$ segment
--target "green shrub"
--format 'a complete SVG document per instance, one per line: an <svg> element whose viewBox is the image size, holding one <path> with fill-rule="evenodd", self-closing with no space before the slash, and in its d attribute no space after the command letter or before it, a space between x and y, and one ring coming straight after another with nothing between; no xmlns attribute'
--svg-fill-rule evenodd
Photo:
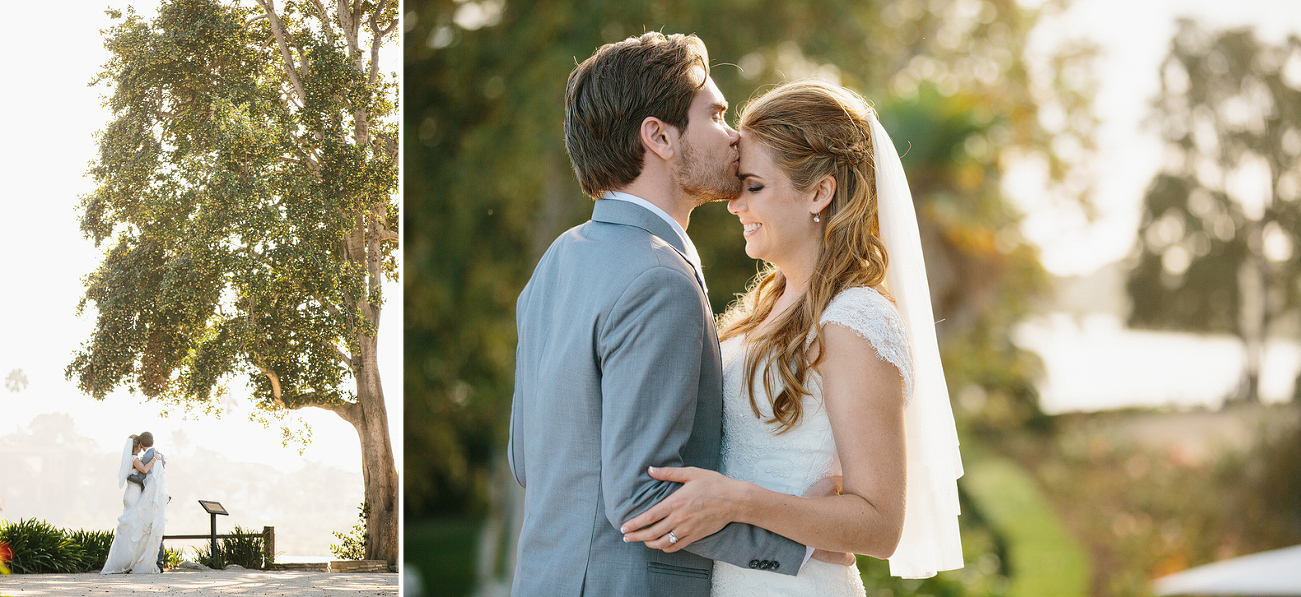
<svg viewBox="0 0 1301 597"><path fill-rule="evenodd" d="M166 548L165 546L165 566L170 569L178 568L183 560L184 549Z"/></svg>
<svg viewBox="0 0 1301 597"><path fill-rule="evenodd" d="M82 569L83 560L86 556L84 549L63 531L43 521L35 519L26 520L20 519L17 523L6 521L0 521L0 543L7 543L13 551L13 558L9 566L12 572L20 574L47 573L65 573L76 572Z"/></svg>
<svg viewBox="0 0 1301 597"><path fill-rule="evenodd" d="M105 563L114 538L114 532L107 530L96 531L78 530L67 534L71 540L82 548L83 554L76 572L88 572L94 570L101 569Z"/></svg>
<svg viewBox="0 0 1301 597"><path fill-rule="evenodd" d="M331 533L342 542L337 545L333 544L329 547L331 552L338 560L361 560L365 559L367 543L367 534L368 530L367 523L369 512L368 504L364 502L359 507L359 520L347 534L335 531Z"/></svg>
<svg viewBox="0 0 1301 597"><path fill-rule="evenodd" d="M1094 562L1093 595L1149 595L1151 579L1230 557L1289 546L1301 542L1301 429L1297 404L1231 408L1216 412L1173 413L1141 411L1057 415L1056 434L1021 437L1002 446L1030 469L1076 538L1086 544ZM1235 446L1204 432L1203 424L1214 430L1243 429L1256 443L1255 447ZM1191 430L1177 436L1172 432L1186 426Z"/></svg>
<svg viewBox="0 0 1301 597"><path fill-rule="evenodd" d="M218 552L215 557L211 552L211 547L209 543L193 547L196 562L214 569L224 569L227 565L234 564L251 569L265 569L268 561L264 534L236 526L230 537L219 539Z"/></svg>
<svg viewBox="0 0 1301 597"><path fill-rule="evenodd" d="M209 542L205 542L200 545L191 547L194 554L194 561L199 564L215 569L222 569L226 565L220 553L221 549L220 544L215 558L212 552Z"/></svg>
<svg viewBox="0 0 1301 597"><path fill-rule="evenodd" d="M236 564L249 569L265 569L267 561L265 538L262 533L236 526L231 537L222 539L221 548L227 564Z"/></svg>

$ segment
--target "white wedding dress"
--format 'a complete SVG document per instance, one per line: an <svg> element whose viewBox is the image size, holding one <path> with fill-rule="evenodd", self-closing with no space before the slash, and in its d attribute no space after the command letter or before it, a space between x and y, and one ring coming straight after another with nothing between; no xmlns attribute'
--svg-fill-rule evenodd
<svg viewBox="0 0 1301 597"><path fill-rule="evenodd" d="M123 573L160 573L157 561L166 521L165 507L170 498L166 492L165 467L161 460L155 463L146 477L143 490L140 485L124 480L132 472L131 461L135 459L130 452L131 447L129 441L118 477L120 486L125 483L124 510L118 521L112 545L102 570L102 574ZM161 458L162 454L155 452L155 458Z"/></svg>
<svg viewBox="0 0 1301 597"><path fill-rule="evenodd" d="M763 422L772 416L767 396L755 396L762 417L755 417L744 382L745 352L743 337L733 337L722 343L724 419L720 472L731 478L751 482L770 490L793 495L803 495L813 484L827 477L841 475L841 466L821 392L821 377L811 372L808 386L813 395L803 397L801 418L797 426L778 436L776 425ZM865 590L857 568L810 559L795 576L738 567L721 561L714 562L712 597L798 596L803 597L863 597ZM881 358L900 369L905 399L912 394L912 360L903 323L893 303L873 288L849 288L835 297L823 312L821 323L847 326L872 344ZM754 392L763 393L762 367L757 368Z"/></svg>

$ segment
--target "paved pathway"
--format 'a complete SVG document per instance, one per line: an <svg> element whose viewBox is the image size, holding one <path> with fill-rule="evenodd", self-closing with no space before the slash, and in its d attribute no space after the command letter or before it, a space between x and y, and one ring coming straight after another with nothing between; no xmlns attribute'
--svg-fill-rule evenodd
<svg viewBox="0 0 1301 597"><path fill-rule="evenodd" d="M169 572L159 575L133 575L129 574L103 575L96 573L74 574L17 574L0 578L0 597L58 596L63 597L109 597L154 595L181 596L234 595L249 597L394 597L398 595L399 575L394 573L328 573L291 571L274 572L242 571Z"/></svg>

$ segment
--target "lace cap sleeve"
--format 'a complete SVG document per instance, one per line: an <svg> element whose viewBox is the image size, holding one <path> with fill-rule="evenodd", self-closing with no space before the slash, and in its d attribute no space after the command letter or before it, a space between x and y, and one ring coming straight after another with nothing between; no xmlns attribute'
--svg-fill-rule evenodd
<svg viewBox="0 0 1301 597"><path fill-rule="evenodd" d="M871 344L880 358L894 365L899 371L903 384L905 405L912 397L913 381L912 357L902 319L895 305L881 293L869 287L857 287L845 290L836 296L824 310L820 322L821 326L832 323L846 326Z"/></svg>

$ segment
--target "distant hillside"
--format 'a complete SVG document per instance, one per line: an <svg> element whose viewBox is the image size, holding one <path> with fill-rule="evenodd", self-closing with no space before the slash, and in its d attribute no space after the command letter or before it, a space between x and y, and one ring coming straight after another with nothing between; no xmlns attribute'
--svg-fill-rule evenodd
<svg viewBox="0 0 1301 597"><path fill-rule="evenodd" d="M173 499L167 511L167 534L196 534L208 532L210 520L196 500L219 500L232 515L218 517L218 532L225 532L236 525L260 531L264 525L276 527L277 553L304 556L329 556L328 545L336 542L331 531L348 531L357 520L357 509L363 498L362 476L318 462L307 462L300 471L287 473L264 464L228 461L221 452L221 446L194 446L180 432L169 438L159 438L157 448L167 456L168 489ZM115 480L121 454L101 451L93 439L76 434L71 416L62 413L37 416L26 429L0 438L0 519L40 518L62 528L113 529L122 510L122 493ZM176 547L195 543L178 543Z"/></svg>
<svg viewBox="0 0 1301 597"><path fill-rule="evenodd" d="M1122 324L1128 320L1130 305L1125 286L1130 265L1125 259L1110 263L1087 275L1058 277L1054 278L1055 294L1040 308L1042 312L1060 312L1078 316L1097 313L1114 314ZM1293 339L1301 335L1301 320L1296 313L1289 313L1274 319L1269 331L1270 338Z"/></svg>

